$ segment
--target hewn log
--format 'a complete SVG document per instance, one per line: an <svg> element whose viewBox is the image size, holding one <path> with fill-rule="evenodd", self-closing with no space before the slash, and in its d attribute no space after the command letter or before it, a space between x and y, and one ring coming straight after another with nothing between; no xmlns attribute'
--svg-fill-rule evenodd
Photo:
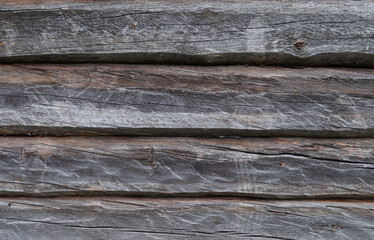
<svg viewBox="0 0 374 240"><path fill-rule="evenodd" d="M155 1L144 0L134 1L100 1L94 0L56 1L25 0L21 1L4 1L0 7L0 61L7 62L11 61L84 62L166 63L201 64L267 64L324 66L328 65L374 67L374 2L370 0L349 0L343 1L334 0L314 1L298 0L288 1L268 0L202 1L159 0Z"/></svg>
<svg viewBox="0 0 374 240"><path fill-rule="evenodd" d="M342 240L347 239L374 239L374 202L300 201L254 201L239 199L172 199L116 198L77 198L33 199L1 198L0 203L0 231L4 239L38 239L42 240L51 239L109 239L113 240L122 239L256 239L285 239L289 240L310 239Z"/></svg>
<svg viewBox="0 0 374 240"><path fill-rule="evenodd" d="M299 69L260 67L194 67L130 65L0 65L0 134L97 134L179 136L293 136L350 137L374 137L374 69L333 69L321 68Z"/></svg>
<svg viewBox="0 0 374 240"><path fill-rule="evenodd" d="M374 139L305 139L291 138L213 139L178 138L157 138L79 137L51 138L37 137L33 138L3 137L0 141L0 196L49 196L100 195L163 196L237 196L284 199L361 198L374 199L374 160L373 153Z"/></svg>

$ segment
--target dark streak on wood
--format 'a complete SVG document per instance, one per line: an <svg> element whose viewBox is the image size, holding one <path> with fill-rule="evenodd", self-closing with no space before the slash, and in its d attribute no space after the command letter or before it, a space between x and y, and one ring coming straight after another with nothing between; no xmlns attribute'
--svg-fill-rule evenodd
<svg viewBox="0 0 374 240"><path fill-rule="evenodd" d="M327 239L331 240L374 239L374 202L360 202L350 201L346 202L326 201L258 201L238 199L158 199L136 198L103 198L66 198L44 199L0 198L0 230L4 239L83 239L204 239L271 239L292 240Z"/></svg>
<svg viewBox="0 0 374 240"><path fill-rule="evenodd" d="M21 61L36 62L98 62L200 64L248 64L330 66L350 66L373 67L374 63L374 14L374 3L370 0L348 0L343 2L334 0L316 1L278 1L274 0L250 1L243 0L229 1L171 1L167 0L151 1L82 1L6 1L0 8L0 62L17 62Z"/></svg>
<svg viewBox="0 0 374 240"><path fill-rule="evenodd" d="M299 69L264 67L206 67L131 65L95 65L80 64L76 65L0 65L0 134L99 135L216 136L284 136L307 137L374 137L374 69L345 69L313 68Z"/></svg>
<svg viewBox="0 0 374 240"><path fill-rule="evenodd" d="M3 137L0 140L0 195L5 196L45 196L100 195L163 196L234 196L281 199L320 199L345 198L374 199L374 162L373 153L374 139L323 139L281 138L216 139L176 138L159 138L77 137L53 138L37 137L33 138ZM19 149L22 149L23 168L19 164Z"/></svg>

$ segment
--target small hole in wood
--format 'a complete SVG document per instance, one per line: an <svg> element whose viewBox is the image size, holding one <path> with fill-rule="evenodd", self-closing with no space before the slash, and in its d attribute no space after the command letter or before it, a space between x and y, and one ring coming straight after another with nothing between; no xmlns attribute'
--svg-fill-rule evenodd
<svg viewBox="0 0 374 240"><path fill-rule="evenodd" d="M131 29L135 29L135 25L131 25L130 27Z"/></svg>
<svg viewBox="0 0 374 240"><path fill-rule="evenodd" d="M298 42L297 40L294 44L294 47L299 50L300 50L304 47L306 43L304 41L300 40Z"/></svg>
<svg viewBox="0 0 374 240"><path fill-rule="evenodd" d="M281 162L279 165L283 167L285 164L286 163Z"/></svg>

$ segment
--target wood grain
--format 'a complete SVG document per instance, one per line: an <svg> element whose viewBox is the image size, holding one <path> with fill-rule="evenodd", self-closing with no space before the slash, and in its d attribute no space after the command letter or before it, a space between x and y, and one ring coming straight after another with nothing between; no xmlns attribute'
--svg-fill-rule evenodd
<svg viewBox="0 0 374 240"><path fill-rule="evenodd" d="M223 67L156 66L148 65L91 65L87 64L67 65L24 65L0 65L0 134L99 135L146 135L169 136L239 136L354 137L374 137L374 69L347 69L313 68L300 69L265 67L243 67L239 66Z"/></svg>
<svg viewBox="0 0 374 240"><path fill-rule="evenodd" d="M283 239L287 240L310 239L329 239L333 240L370 239L374 238L374 202L300 201L254 201L238 199L165 199L129 198L109 198L66 198L42 199L4 198L0 199L0 230L4 239L38 239L42 240L51 239L109 239L113 240L122 239L232 239Z"/></svg>
<svg viewBox="0 0 374 240"><path fill-rule="evenodd" d="M5 0L0 7L0 61L5 62L23 61L34 62L98 62L200 64L248 64L330 66L355 66L374 67L374 61L374 2L370 0L348 0L343 2L335 0L316 1L238 0L228 2L224 1L207 1L199 0L189 1L171 0L147 1L104 1L90 0L49 1L33 0L11 1Z"/></svg>
<svg viewBox="0 0 374 240"><path fill-rule="evenodd" d="M223 139L170 138L67 137L59 138L33 137L35 138L1 137L0 142L0 196L47 196L100 195L163 196L234 196L281 199L318 199L347 198L374 199L374 149L374 139L321 139L275 138Z"/></svg>

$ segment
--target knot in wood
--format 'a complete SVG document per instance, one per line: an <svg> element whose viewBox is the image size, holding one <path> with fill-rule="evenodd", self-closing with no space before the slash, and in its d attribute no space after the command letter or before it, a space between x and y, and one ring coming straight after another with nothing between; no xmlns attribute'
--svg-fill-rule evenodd
<svg viewBox="0 0 374 240"><path fill-rule="evenodd" d="M152 161L149 165L150 167L154 169L158 167L158 164L156 162Z"/></svg>
<svg viewBox="0 0 374 240"><path fill-rule="evenodd" d="M333 224L332 223L331 227L333 231L335 231L341 229L341 227L339 225Z"/></svg>

